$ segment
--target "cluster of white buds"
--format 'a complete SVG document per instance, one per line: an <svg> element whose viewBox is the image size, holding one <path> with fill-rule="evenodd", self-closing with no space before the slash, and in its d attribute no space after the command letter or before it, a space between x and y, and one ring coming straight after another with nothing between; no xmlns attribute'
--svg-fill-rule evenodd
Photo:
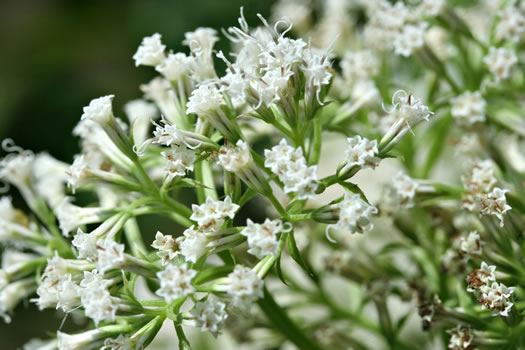
<svg viewBox="0 0 525 350"><path fill-rule="evenodd" d="M496 37L499 39L503 39L512 41L517 43L521 41L525 32L525 9L523 6L517 7L513 6L514 1L512 1L510 6L502 10L498 13L499 17L499 20L496 27Z"/></svg>
<svg viewBox="0 0 525 350"><path fill-rule="evenodd" d="M469 127L476 123L483 122L485 121L485 110L486 102L481 95L480 91L473 92L467 91L451 100L452 105L451 114L461 126Z"/></svg>
<svg viewBox="0 0 525 350"><path fill-rule="evenodd" d="M346 193L343 200L330 206L332 210L336 210L338 218L336 224L331 224L326 227L327 238L331 239L328 233L332 229L344 231L349 231L352 233L361 233L372 230L374 226L371 220L371 216L377 214L378 212L377 208L364 201L359 194L352 194Z"/></svg>
<svg viewBox="0 0 525 350"><path fill-rule="evenodd" d="M419 16L411 16L411 12L423 12L423 14L434 15L440 11L442 6L438 4L434 4L430 6L423 4L418 8L412 9L406 6L403 2L399 1L394 4L384 0L372 1L368 5L368 11L369 18L364 31L365 41L373 44L378 49L393 48L395 53L406 57L411 56L415 50L420 49L424 44L424 37L428 24L422 21Z"/></svg>
<svg viewBox="0 0 525 350"><path fill-rule="evenodd" d="M498 187L494 187L497 182L494 165L490 160L475 162L468 176L461 178L468 193L464 195L462 199L463 203L463 207L471 211L478 211L480 216L493 215L499 219L501 228L504 224L504 219L503 215L512 208L507 203L505 194L509 191Z"/></svg>
<svg viewBox="0 0 525 350"><path fill-rule="evenodd" d="M158 250L157 255L161 259L162 265L165 265L177 255L178 246L176 240L170 235L164 235L159 230L156 234L155 239L151 245L153 248Z"/></svg>
<svg viewBox="0 0 525 350"><path fill-rule="evenodd" d="M448 330L447 333L451 336L448 344L448 348L452 350L474 350L473 344L474 336L473 331L470 327L459 325L456 328Z"/></svg>
<svg viewBox="0 0 525 350"><path fill-rule="evenodd" d="M192 318L187 324L199 328L204 332L208 331L215 337L219 335L220 328L228 316L226 309L226 304L212 294L209 294L205 300L197 302L191 312Z"/></svg>
<svg viewBox="0 0 525 350"><path fill-rule="evenodd" d="M369 140L359 135L357 135L351 138L347 138L348 145L345 151L346 156L346 160L345 165L341 169L341 173L355 166L356 167L364 168L368 167L375 168L379 164L380 160L377 156L378 151L377 144L377 140Z"/></svg>
<svg viewBox="0 0 525 350"><path fill-rule="evenodd" d="M284 189L285 193L297 193L299 199L311 199L315 197L315 192L318 186L317 179L317 166L308 166L305 158L303 154L302 148L294 148L288 145L286 141L282 139L279 144L264 152L265 159L264 166L271 169L273 173L277 174L284 185Z"/></svg>
<svg viewBox="0 0 525 350"><path fill-rule="evenodd" d="M282 222L279 220L271 220L267 218L262 224L256 223L249 219L247 221L247 226L239 233L247 238L249 247L251 247L247 252L259 258L269 255L277 256L277 252L279 244L277 239L277 235L290 229L284 231Z"/></svg>
<svg viewBox="0 0 525 350"><path fill-rule="evenodd" d="M210 197L207 198L205 203L200 205L192 204L192 210L193 212L190 218L198 223L198 228L202 230L213 231L219 229L224 222L226 218L233 219L237 210L239 209L239 205L232 202L231 198L227 196L223 201L214 200Z"/></svg>
<svg viewBox="0 0 525 350"><path fill-rule="evenodd" d="M171 182L176 177L180 177L185 175L187 171L193 171L194 167L195 158L195 153L191 150L183 146L176 145L172 145L168 151L161 152L161 154L167 161L166 165L164 169L167 183Z"/></svg>
<svg viewBox="0 0 525 350"><path fill-rule="evenodd" d="M233 271L228 275L224 284L223 288L232 299L232 305L240 309L246 309L250 307L252 303L263 296L263 289L264 283L255 272L247 267L240 265L236 265Z"/></svg>
<svg viewBox="0 0 525 350"><path fill-rule="evenodd" d="M493 311L493 315L509 316L509 312L513 305L510 299L514 291L515 287L508 287L501 283L496 282L496 278L495 274L496 266L490 266L483 262L480 269L475 269L472 273L468 275L467 280L468 284L467 291L475 293L479 302L481 303L483 309L488 309Z"/></svg>
<svg viewBox="0 0 525 350"><path fill-rule="evenodd" d="M195 290L192 284L192 280L198 272L190 268L185 263L179 266L174 263L170 263L165 267L163 271L158 272L157 276L160 282L160 289L156 290L156 294L164 298L167 302L171 302L172 300L192 294Z"/></svg>
<svg viewBox="0 0 525 350"><path fill-rule="evenodd" d="M238 140L236 144L228 144L221 147L218 154L218 163L227 171L235 174L241 178L248 186L257 192L262 193L267 193L271 192L271 188L269 187L268 183L260 169L254 164L248 143L242 140Z"/></svg>
<svg viewBox="0 0 525 350"><path fill-rule="evenodd" d="M451 248L447 249L441 260L442 267L447 272L463 272L469 259L473 258L480 257L482 253L482 248L485 243L481 238L477 231L471 231L467 235L463 235L454 241Z"/></svg>
<svg viewBox="0 0 525 350"><path fill-rule="evenodd" d="M499 48L494 47L490 47L488 54L484 57L483 62L487 65L489 70L492 74L496 82L509 78L512 68L517 64L518 60L517 56L513 50L501 47Z"/></svg>

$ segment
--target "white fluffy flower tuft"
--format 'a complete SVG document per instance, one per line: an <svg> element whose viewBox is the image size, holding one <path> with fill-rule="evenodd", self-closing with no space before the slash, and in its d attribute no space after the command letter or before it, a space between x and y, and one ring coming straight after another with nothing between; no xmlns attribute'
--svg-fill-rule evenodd
<svg viewBox="0 0 525 350"><path fill-rule="evenodd" d="M114 118L113 114L112 105L112 101L115 95L109 95L101 97L92 100L89 105L83 108L83 113L80 120L91 120L101 125L104 125L108 123Z"/></svg>
<svg viewBox="0 0 525 350"><path fill-rule="evenodd" d="M404 25L400 33L396 35L393 42L395 53L407 57L412 55L415 50L423 47L424 43L424 37L426 29L428 26L428 24L424 22L417 24L408 24Z"/></svg>
<svg viewBox="0 0 525 350"><path fill-rule="evenodd" d="M378 152L377 143L376 139L371 141L366 138L357 135L351 138L347 138L348 145L345 152L346 156L346 167L351 167L355 166L364 167L370 167L374 168L379 164L379 159L375 157Z"/></svg>
<svg viewBox="0 0 525 350"><path fill-rule="evenodd" d="M210 294L205 301L201 301L196 304L191 312L195 326L201 329L201 331L207 331L216 337L219 333L221 327L228 315L226 311L226 304L220 301L217 297L212 294Z"/></svg>
<svg viewBox="0 0 525 350"><path fill-rule="evenodd" d="M189 269L186 264L179 266L173 263L167 265L164 270L157 273L160 283L160 289L156 290L156 294L164 298L167 302L171 302L172 300L192 294L196 290L192 285L191 280L196 276L197 272L193 269Z"/></svg>
<svg viewBox="0 0 525 350"><path fill-rule="evenodd" d="M250 152L250 149L247 143L239 139L235 145L228 145L222 146L219 152L218 159L219 164L226 170L230 172L236 173L250 163L252 159Z"/></svg>
<svg viewBox="0 0 525 350"><path fill-rule="evenodd" d="M467 91L451 100L452 106L452 115L461 126L471 126L476 123L485 121L485 109L486 103L479 91L473 92Z"/></svg>
<svg viewBox="0 0 525 350"><path fill-rule="evenodd" d="M205 203L200 205L192 204L192 210L193 212L190 218L198 223L200 229L212 231L218 229L224 222L227 217L233 219L237 210L239 209L239 205L232 202L231 198L228 196L222 201L214 200L210 197L207 198Z"/></svg>
<svg viewBox="0 0 525 350"><path fill-rule="evenodd" d="M267 218L262 224L255 223L249 219L247 221L247 226L239 233L247 238L249 247L248 253L253 255L260 259L269 255L277 256L277 252L279 244L276 236L283 231L283 226L281 220L271 220Z"/></svg>
<svg viewBox="0 0 525 350"><path fill-rule="evenodd" d="M170 182L177 176L185 176L186 171L193 171L194 167L195 158L195 154L193 150L188 149L184 146L172 145L168 151L161 152L161 154L167 161L164 170L166 174L167 181Z"/></svg>
<svg viewBox="0 0 525 350"><path fill-rule="evenodd" d="M373 227L373 224L371 220L371 216L378 213L378 210L363 200L359 194L350 194L346 193L344 199L340 202L332 205L333 209L338 210L338 220L336 224L327 225L327 233L331 229L350 231L352 233L362 233L366 231L370 231Z"/></svg>
<svg viewBox="0 0 525 350"><path fill-rule="evenodd" d="M502 48L490 47L488 54L484 58L483 60L494 77L496 82L509 78L511 70L517 63L518 59L514 51L510 49Z"/></svg>
<svg viewBox="0 0 525 350"><path fill-rule="evenodd" d="M142 65L147 66L156 66L160 64L163 60L165 56L164 52L165 48L161 41L161 35L158 33L156 33L151 36L143 38L142 42L133 57L136 66Z"/></svg>
<svg viewBox="0 0 525 350"><path fill-rule="evenodd" d="M264 282L259 278L255 272L247 267L240 265L236 265L233 272L228 275L227 280L227 287L226 291L228 295L232 297L232 305L241 309L246 309L251 306L252 303L263 296L263 288Z"/></svg>

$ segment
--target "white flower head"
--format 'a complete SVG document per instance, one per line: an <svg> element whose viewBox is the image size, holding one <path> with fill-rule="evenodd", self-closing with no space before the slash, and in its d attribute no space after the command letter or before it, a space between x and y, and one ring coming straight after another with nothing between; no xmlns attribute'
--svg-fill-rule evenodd
<svg viewBox="0 0 525 350"><path fill-rule="evenodd" d="M493 317L498 315L507 317L513 305L513 303L509 301L515 289L514 287L507 287L502 283L494 282L490 285L487 284L480 287L481 294L478 298L478 300L481 304L483 309L489 309L493 311Z"/></svg>
<svg viewBox="0 0 525 350"><path fill-rule="evenodd" d="M147 66L156 66L160 64L163 60L165 56L164 52L165 48L161 41L161 35L158 33L156 33L151 36L143 38L142 42L133 57L136 66L142 65Z"/></svg>
<svg viewBox="0 0 525 350"><path fill-rule="evenodd" d="M373 229L373 224L371 220L371 216L377 214L378 211L376 207L372 206L363 200L359 194L352 194L346 193L344 199L340 202L332 205L333 209L338 210L338 220L336 224L328 225L326 229L327 237L331 240L328 234L330 229L349 231L352 233L362 233Z"/></svg>
<svg viewBox="0 0 525 350"><path fill-rule="evenodd" d="M406 57L410 56L417 49L421 48L424 44L424 37L425 31L429 24L423 22L416 24L408 24L404 25L400 33L395 36L393 44L394 45L395 53Z"/></svg>
<svg viewBox="0 0 525 350"><path fill-rule="evenodd" d="M247 226L239 233L247 238L249 247L248 253L249 253L261 259L265 256L270 255L276 256L279 244L276 236L283 231L283 223L279 220L271 220L267 218L263 224L255 223L249 219L247 221Z"/></svg>
<svg viewBox="0 0 525 350"><path fill-rule="evenodd" d="M197 302L191 312L196 327L200 328L203 332L207 331L216 337L219 333L221 327L228 315L226 311L226 304L220 301L217 297L210 293L205 301Z"/></svg>
<svg viewBox="0 0 525 350"><path fill-rule="evenodd" d="M364 167L370 167L374 168L378 163L379 159L375 157L378 152L377 143L376 139L371 141L366 138L357 135L351 138L347 138L348 145L345 152L346 156L346 167L351 167L355 166Z"/></svg>
<svg viewBox="0 0 525 350"><path fill-rule="evenodd" d="M482 255L482 242L479 235L477 231L471 231L467 237L460 237L460 243L459 247L463 253L469 256L476 255Z"/></svg>
<svg viewBox="0 0 525 350"><path fill-rule="evenodd" d="M494 215L499 219L500 223L500 227L504 227L504 220L503 215L512 208L507 203L505 194L510 191L495 187L490 193L481 195L482 196L475 198L477 199L480 211L480 215L484 216L487 215Z"/></svg>
<svg viewBox="0 0 525 350"><path fill-rule="evenodd" d="M156 234L155 239L151 245L154 248L158 250L157 254L161 259L162 264L165 265L177 255L178 251L178 245L175 239L170 235L164 235L159 230Z"/></svg>
<svg viewBox="0 0 525 350"><path fill-rule="evenodd" d="M179 266L173 263L167 265L164 269L156 274L160 281L160 289L156 290L156 294L164 298L168 303L175 299L192 294L196 290L192 285L192 280L196 275L198 271L188 268L186 264Z"/></svg>
<svg viewBox="0 0 525 350"><path fill-rule="evenodd" d="M192 204L192 210L193 212L190 218L198 223L200 229L207 230L216 230L222 225L227 217L233 219L237 210L239 209L239 205L232 202L231 198L228 196L222 201L214 200L210 197L207 198L205 203L201 205Z"/></svg>
<svg viewBox="0 0 525 350"><path fill-rule="evenodd" d="M481 265L480 269L474 269L473 272L468 275L466 279L468 284L467 291L472 292L476 291L481 287L487 285L491 282L494 282L496 279L495 274L496 266L487 264L483 261Z"/></svg>
<svg viewBox="0 0 525 350"><path fill-rule="evenodd" d="M92 100L89 105L83 108L83 113L80 120L91 120L101 125L107 124L114 118L113 114L112 105L112 101L115 95L109 95L101 97Z"/></svg>
<svg viewBox="0 0 525 350"><path fill-rule="evenodd" d="M498 82L501 80L509 78L511 70L517 63L518 59L514 51L510 49L502 48L490 47L489 52L484 58L483 60L494 77L496 82Z"/></svg>
<svg viewBox="0 0 525 350"><path fill-rule="evenodd" d="M191 62L192 64L192 58L187 56L183 53L169 53L167 57L159 64L156 66L156 70L162 74L165 78L171 81L178 81L186 78L189 73Z"/></svg>
<svg viewBox="0 0 525 350"><path fill-rule="evenodd" d="M176 176L185 176L186 171L193 171L194 167L195 158L195 152L189 149L184 146L176 145L172 145L168 151L161 152L161 155L167 160L165 168L164 168L166 175L168 181L172 181Z"/></svg>
<svg viewBox="0 0 525 350"><path fill-rule="evenodd" d="M206 254L207 250L208 239L204 232L197 230L192 226L183 232L183 236L177 238L176 241L179 247L181 255L188 261L196 263L199 258L205 254Z"/></svg>
<svg viewBox="0 0 525 350"><path fill-rule="evenodd" d="M107 238L102 241L99 240L97 243L97 251L96 258L97 270L102 274L109 270L117 268L121 266L125 259L124 252L125 248L123 244L119 244L110 238Z"/></svg>
<svg viewBox="0 0 525 350"><path fill-rule="evenodd" d="M473 340L474 340L474 336L473 332L471 328L459 325L455 328L447 331L451 336L449 341L448 348L454 350L467 350L472 349L471 345Z"/></svg>
<svg viewBox="0 0 525 350"><path fill-rule="evenodd" d="M239 139L235 145L229 145L222 146L219 152L218 159L219 164L227 171L235 173L239 171L250 163L252 159L250 152L250 149L247 143Z"/></svg>
<svg viewBox="0 0 525 350"><path fill-rule="evenodd" d="M460 125L467 126L471 126L476 123L485 121L485 110L486 102L482 97L480 91L473 92L467 91L462 94L451 100L452 104L452 115Z"/></svg>
<svg viewBox="0 0 525 350"><path fill-rule="evenodd" d="M259 278L255 272L247 267L240 265L235 265L234 271L229 274L227 278L227 287L226 291L232 298L233 305L241 309L246 309L259 298L263 296L263 288L264 282Z"/></svg>
<svg viewBox="0 0 525 350"><path fill-rule="evenodd" d="M399 204L408 208L412 207L414 205L413 201L419 187L419 183L407 175L400 171L392 180L392 185L399 200Z"/></svg>
<svg viewBox="0 0 525 350"><path fill-rule="evenodd" d="M116 338L107 338L104 340L104 344L100 350L135 350L135 347L133 346L130 338L121 334Z"/></svg>

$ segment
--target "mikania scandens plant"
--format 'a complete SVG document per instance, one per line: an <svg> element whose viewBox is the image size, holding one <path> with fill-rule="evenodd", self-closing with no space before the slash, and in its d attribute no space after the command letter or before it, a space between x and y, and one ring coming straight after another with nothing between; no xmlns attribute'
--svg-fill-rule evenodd
<svg viewBox="0 0 525 350"><path fill-rule="evenodd" d="M231 54L213 49L221 38L215 29L201 28L184 35L188 53L168 52L159 33L144 38L133 58L137 66L152 66L160 75L140 88L145 97L125 104L128 123L114 114L112 94L94 99L86 106L73 134L80 138L81 151L69 166L45 153L34 154L5 139L1 146L8 153L0 162L0 179L18 189L32 214L16 209L10 196L0 198L0 240L4 246L0 276L0 315L8 323L23 300L88 319L85 328L71 335L58 330L54 339L29 341L23 349L143 349L151 344L163 324L173 323L179 349L190 349L192 337L185 334L190 327L217 337L224 332L251 348L290 346L300 349L516 349L525 346L523 311L525 205L523 93L524 81L521 45L525 35L525 5L516 1L480 2L467 10L442 1L316 1L280 0L275 6L271 22L259 15L261 26L250 28L241 11L239 26L222 31L233 47ZM146 241L137 220L141 215L160 215L174 221L172 232L157 232L152 242ZM382 176L387 184L379 201L355 184L354 176L366 169ZM346 146L334 155L322 153L327 140L340 135ZM264 209L259 217L241 218L255 202ZM338 196L325 200L326 190L338 186ZM83 204L76 194L88 192L93 202ZM418 312L423 327L416 327L408 320ZM214 68L218 59L227 66L223 75ZM396 171L381 165L397 159ZM323 158L332 156L337 165L328 167ZM313 2L319 2L321 13L313 13ZM320 309L319 313L305 312L305 307Z"/></svg>

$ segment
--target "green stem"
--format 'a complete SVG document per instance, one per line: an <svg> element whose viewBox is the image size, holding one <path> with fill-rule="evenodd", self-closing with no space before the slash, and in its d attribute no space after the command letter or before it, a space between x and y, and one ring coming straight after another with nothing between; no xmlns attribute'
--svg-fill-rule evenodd
<svg viewBox="0 0 525 350"><path fill-rule="evenodd" d="M278 305L268 290L264 287L264 296L257 301L261 309L269 319L273 326L300 349L317 350L322 350L322 348L307 337L289 317L285 311Z"/></svg>

